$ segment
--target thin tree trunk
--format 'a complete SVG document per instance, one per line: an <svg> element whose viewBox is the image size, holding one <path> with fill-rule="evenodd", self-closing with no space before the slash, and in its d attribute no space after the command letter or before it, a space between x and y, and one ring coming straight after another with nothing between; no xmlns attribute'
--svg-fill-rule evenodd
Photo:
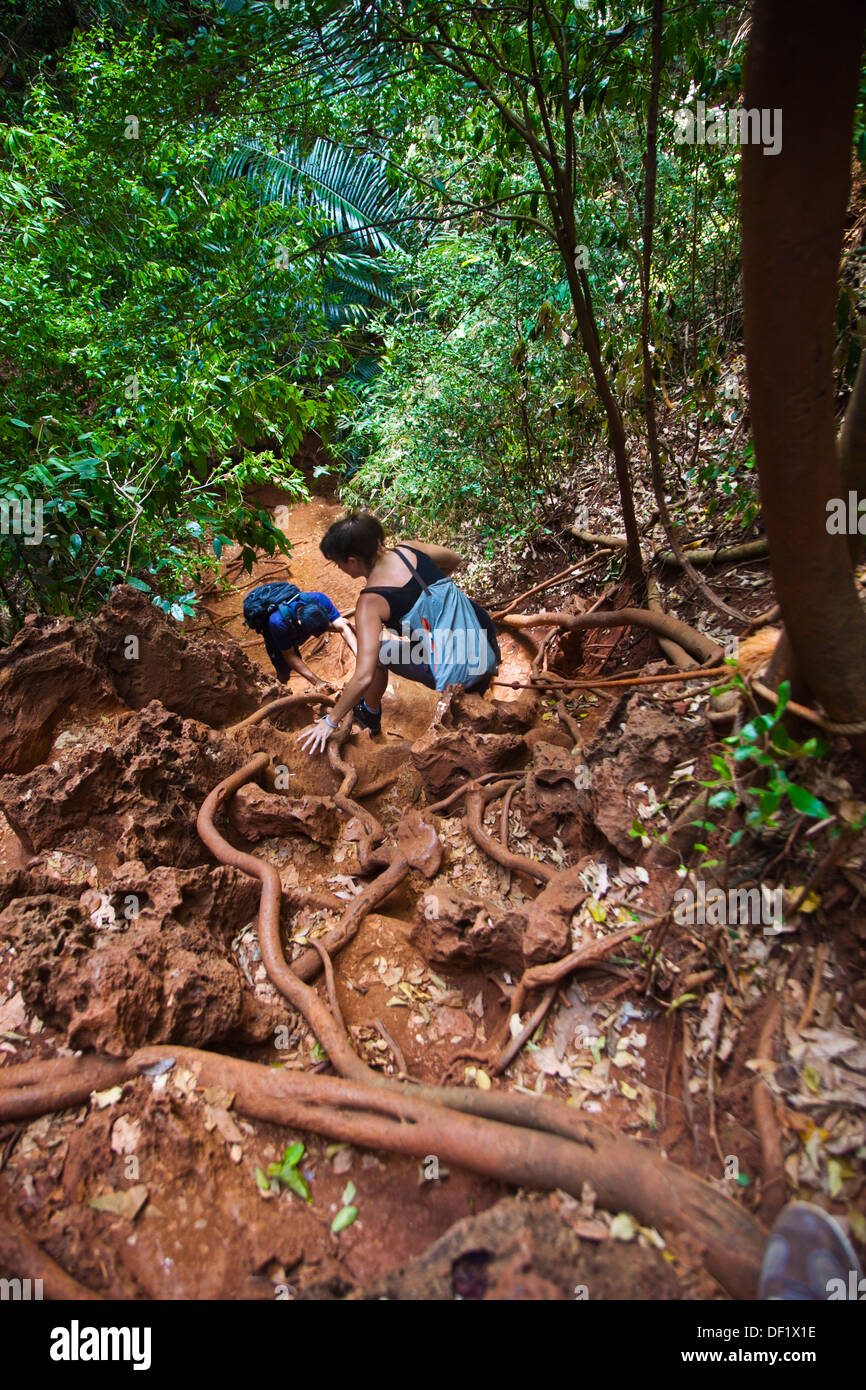
<svg viewBox="0 0 866 1390"><path fill-rule="evenodd" d="M653 488L666 537L678 563L704 599L738 623L746 621L745 616L716 596L692 565L680 546L667 504L659 451L651 351L652 330L650 308L650 290L655 209L657 162L657 138L664 0L653 0L651 78L646 140L642 251L642 288L641 341L643 365L644 409Z"/></svg>
<svg viewBox="0 0 866 1390"><path fill-rule="evenodd" d="M575 265L577 247L573 226L573 213L569 213L571 225L566 225L560 235L560 247L583 346L587 354L598 394L605 411L623 515L627 557L628 573L635 583L643 583L643 563L631 484L630 469L622 416L604 367L590 303L588 302Z"/></svg>

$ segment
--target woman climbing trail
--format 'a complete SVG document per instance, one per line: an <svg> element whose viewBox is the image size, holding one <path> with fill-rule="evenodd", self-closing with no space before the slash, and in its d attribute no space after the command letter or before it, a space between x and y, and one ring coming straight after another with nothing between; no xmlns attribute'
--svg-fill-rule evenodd
<svg viewBox="0 0 866 1390"><path fill-rule="evenodd" d="M322 750L342 719L352 709L355 722L374 733L381 731L381 702L391 671L439 691L459 682L469 691L484 693L502 661L493 621L485 610L465 597L449 577L461 563L461 557L451 550L430 544L404 543L388 550L382 525L371 513L352 514L330 526L319 548L347 577L368 579L357 601L356 620L358 643L355 671L330 713L302 731L298 740L309 754ZM402 632L401 638L382 640L384 628Z"/></svg>

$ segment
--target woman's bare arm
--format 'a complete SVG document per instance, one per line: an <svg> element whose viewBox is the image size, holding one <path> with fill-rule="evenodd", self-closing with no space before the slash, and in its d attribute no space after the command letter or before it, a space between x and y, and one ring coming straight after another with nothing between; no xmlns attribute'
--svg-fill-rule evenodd
<svg viewBox="0 0 866 1390"><path fill-rule="evenodd" d="M344 687L339 699L329 712L330 719L335 725L357 703L367 690L379 663L381 635L383 624L379 609L386 601L378 596L371 595L365 599L359 598L355 618L357 637L357 651L354 673Z"/></svg>
<svg viewBox="0 0 866 1390"><path fill-rule="evenodd" d="M450 574L460 567L464 562L463 557L450 549L432 544L412 541L412 547L427 555L445 574Z"/></svg>
<svg viewBox="0 0 866 1390"><path fill-rule="evenodd" d="M333 621L331 626L336 631L340 633L347 646L349 647L353 654L357 655L357 645L355 636L347 620L342 617Z"/></svg>

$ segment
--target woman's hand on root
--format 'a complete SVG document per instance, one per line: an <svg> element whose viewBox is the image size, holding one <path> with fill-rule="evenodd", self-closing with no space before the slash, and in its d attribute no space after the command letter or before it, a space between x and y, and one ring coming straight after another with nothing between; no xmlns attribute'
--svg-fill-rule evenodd
<svg viewBox="0 0 866 1390"><path fill-rule="evenodd" d="M327 741L335 731L324 716L302 730L297 739L305 751L311 754L324 751Z"/></svg>

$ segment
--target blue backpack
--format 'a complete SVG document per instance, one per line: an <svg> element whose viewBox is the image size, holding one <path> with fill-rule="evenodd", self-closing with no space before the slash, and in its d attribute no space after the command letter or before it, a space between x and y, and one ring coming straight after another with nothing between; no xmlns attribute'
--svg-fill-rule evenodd
<svg viewBox="0 0 866 1390"><path fill-rule="evenodd" d="M301 592L295 584L275 582L254 587L246 596L243 605L243 615L245 623L254 631L263 635L266 631L271 614L284 607L288 610L284 615L291 622L295 621L293 609L294 601L299 597Z"/></svg>
<svg viewBox="0 0 866 1390"><path fill-rule="evenodd" d="M412 641L412 656L425 662L431 667L436 690L441 691L454 684L468 685L495 671L498 667L500 656L492 647L470 600L449 577L445 577L427 586L416 568L400 553L396 552L419 584L422 593L403 621L403 635Z"/></svg>

